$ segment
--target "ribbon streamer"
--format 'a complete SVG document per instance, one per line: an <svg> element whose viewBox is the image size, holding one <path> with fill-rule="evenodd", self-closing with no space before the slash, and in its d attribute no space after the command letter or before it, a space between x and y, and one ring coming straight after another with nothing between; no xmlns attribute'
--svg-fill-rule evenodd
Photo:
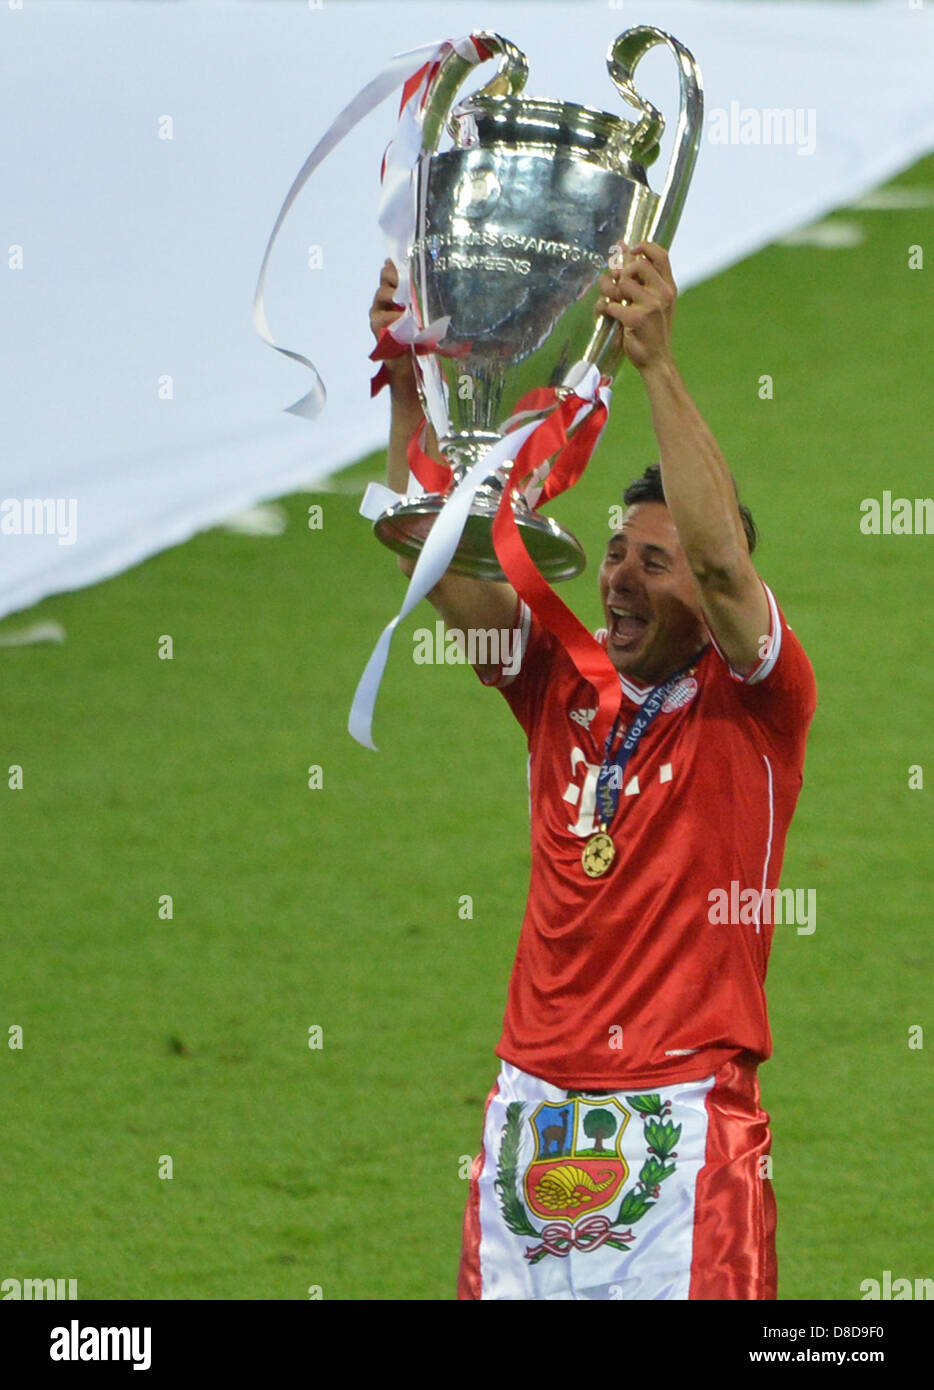
<svg viewBox="0 0 934 1390"><path fill-rule="evenodd" d="M326 388L316 366L304 355L275 343L267 320L264 298L266 277L271 254L285 219L313 172L359 122L401 85L403 89L402 107L411 119L402 119L384 160L384 178L379 220L396 248L395 257L406 307L410 299L405 266L406 254L397 248L408 224L415 225L409 190L411 172L417 161L421 143L420 129L414 115L412 97L419 91L427 91L427 80L444 54L452 48L469 61L476 63L490 55L469 37L421 46L395 56L383 71L368 83L343 109L313 149L296 176L281 207L265 249L254 296L252 315L256 332L271 348L306 367L313 374L313 384L306 394L287 408L289 413L313 419L322 411L327 398Z"/></svg>
<svg viewBox="0 0 934 1390"><path fill-rule="evenodd" d="M424 451L428 423L423 415L421 424L415 429L407 447L407 456L411 473L425 491L431 493L444 494L448 489L452 480L452 470L449 465L439 463Z"/></svg>

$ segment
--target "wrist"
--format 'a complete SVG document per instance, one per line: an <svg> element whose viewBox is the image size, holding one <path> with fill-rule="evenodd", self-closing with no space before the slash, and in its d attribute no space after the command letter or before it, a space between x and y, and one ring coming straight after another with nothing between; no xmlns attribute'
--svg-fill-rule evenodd
<svg viewBox="0 0 934 1390"><path fill-rule="evenodd" d="M654 358L638 369L647 389L650 393L667 390L676 385L680 378L673 357L667 352Z"/></svg>
<svg viewBox="0 0 934 1390"><path fill-rule="evenodd" d="M392 402L407 406L417 405L421 409L421 403L414 371L408 362L400 362L389 366L389 380L388 385Z"/></svg>

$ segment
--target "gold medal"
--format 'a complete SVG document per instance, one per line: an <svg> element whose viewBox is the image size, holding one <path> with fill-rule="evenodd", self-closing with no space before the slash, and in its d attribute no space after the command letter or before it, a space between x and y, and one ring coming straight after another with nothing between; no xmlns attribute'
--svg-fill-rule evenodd
<svg viewBox="0 0 934 1390"><path fill-rule="evenodd" d="M595 878L602 876L608 871L615 857L615 847L611 838L607 833L601 831L590 838L582 850L582 866L588 877Z"/></svg>

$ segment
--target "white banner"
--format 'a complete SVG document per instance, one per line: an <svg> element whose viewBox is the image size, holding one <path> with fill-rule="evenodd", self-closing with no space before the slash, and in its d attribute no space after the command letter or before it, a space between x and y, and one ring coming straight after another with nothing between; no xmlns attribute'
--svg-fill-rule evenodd
<svg viewBox="0 0 934 1390"><path fill-rule="evenodd" d="M295 174L333 119L394 54L477 27L495 28L528 52L531 92L621 111L603 59L612 38L635 22L668 29L694 52L704 76L707 131L671 258L682 289L868 190L934 147L934 105L930 100L934 4L785 4L650 0L621 6L492 0L476 3L200 4L32 3L0 9L0 112L5 133L0 392L0 615L113 574L255 502L303 488L386 442L387 393L371 403L368 313L384 254L378 215L381 158L395 127L398 97L390 97L352 132L299 196L269 261L264 301L276 338L316 363L328 390L328 405L314 421L284 413L309 387L308 369L271 351L254 332L250 308L264 246ZM639 66L639 86L674 124L678 85L672 55L657 49ZM649 179L660 188L668 142ZM478 68L474 86L488 80L493 63Z"/></svg>

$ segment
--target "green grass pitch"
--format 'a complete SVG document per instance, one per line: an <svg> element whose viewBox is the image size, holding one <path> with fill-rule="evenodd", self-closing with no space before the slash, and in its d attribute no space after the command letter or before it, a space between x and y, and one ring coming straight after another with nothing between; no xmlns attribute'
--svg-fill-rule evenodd
<svg viewBox="0 0 934 1390"><path fill-rule="evenodd" d="M334 490L288 498L289 530L275 541L211 531L110 581L7 619L3 631L43 618L64 623L66 644L2 649L0 916L3 937L0 1036L21 1025L23 1049L0 1048L5 1143L2 1277L77 1277L80 1299L304 1299L318 1285L325 1299L451 1299L466 1190L463 1159L475 1153L528 876L524 739L502 700L465 669L415 666L410 632L435 618L426 604L398 634L377 717L378 756L359 748L345 732L350 697L372 643L402 595L403 579L356 513L361 486L383 466L376 456L335 479ZM775 245L683 296L676 319L676 357L762 528L759 564L812 658L821 688L801 801L789 838L783 883L817 890L817 931L810 937L777 927L768 984L776 1051L760 1075L773 1121L781 1299L858 1299L861 1279L931 1275L932 1223L927 1149L934 1040L930 878L934 773L930 536L862 536L858 525L863 497L931 495L931 274L908 268L908 246L925 242L930 211L839 212L865 229L864 244L845 251ZM635 373L622 373L607 436L582 483L553 510L585 543L592 565L563 592L592 627L600 620L593 563L623 485L655 456L647 409ZM934 158L899 177L900 185L934 185ZM303 524L312 502L324 506L321 531ZM173 636L174 659L156 659L160 635ZM7 789L10 765L24 767L24 789ZM926 1028L925 1048L908 1048L912 1025ZM911 765L924 767L925 789L909 789ZM473 920L459 919L460 895L473 895ZM773 400L759 399L761 375L773 377ZM307 787L309 766L323 768L323 787ZM162 894L174 899L171 921L158 915ZM310 1026L323 1029L323 1047L308 1048ZM173 1159L172 1180L157 1176L163 1155ZM359 285L360 314L373 291Z"/></svg>

